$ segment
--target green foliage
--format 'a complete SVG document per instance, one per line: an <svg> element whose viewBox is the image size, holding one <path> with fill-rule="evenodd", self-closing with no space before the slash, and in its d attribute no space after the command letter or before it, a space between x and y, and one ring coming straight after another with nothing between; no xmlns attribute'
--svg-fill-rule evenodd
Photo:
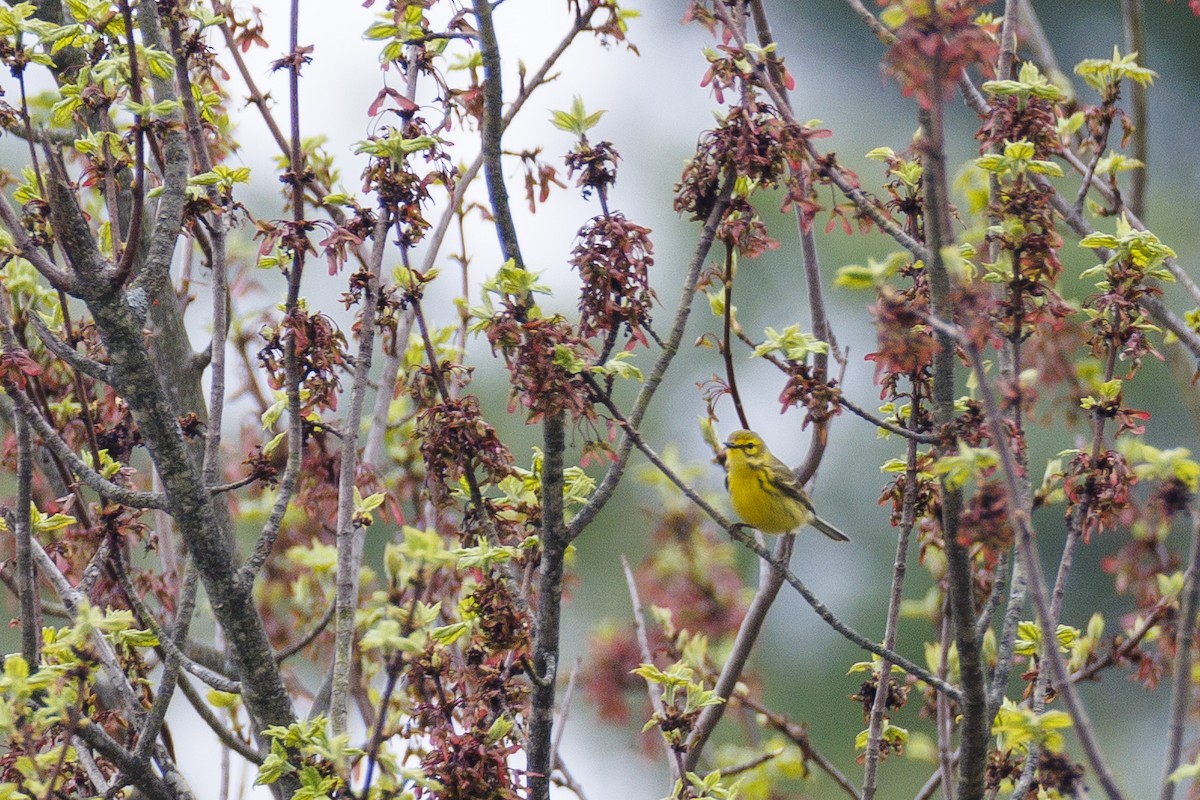
<svg viewBox="0 0 1200 800"><path fill-rule="evenodd" d="M1029 141L1005 142L1003 153L990 153L976 159L975 164L980 168L1001 178L1011 179L1026 173L1050 175L1056 177L1062 177L1063 171L1055 162L1034 158L1036 151L1034 145Z"/></svg>
<svg viewBox="0 0 1200 800"><path fill-rule="evenodd" d="M1031 746L1036 745L1052 752L1060 752L1065 744L1061 730L1073 726L1070 716L1062 710L1050 710L1038 713L1029 708L1020 706L1006 697L993 722L993 732L997 738L998 747L1003 751L1016 750L1022 753L1028 752Z"/></svg>
<svg viewBox="0 0 1200 800"><path fill-rule="evenodd" d="M1123 80L1128 79L1144 86L1150 85L1158 75L1152 70L1139 66L1136 61L1138 53L1133 52L1121 57L1118 47L1114 45L1112 59L1085 59L1075 66L1075 72L1096 91L1105 96Z"/></svg>
<svg viewBox="0 0 1200 800"><path fill-rule="evenodd" d="M840 268L834 281L834 286L856 290L877 289L891 279L907 261L907 254L897 252L891 254L882 261L869 257L866 265L848 265Z"/></svg>
<svg viewBox="0 0 1200 800"><path fill-rule="evenodd" d="M764 341L756 347L752 353L753 358L777 353L787 360L801 363L806 362L810 353L827 354L830 348L828 344L809 333L801 332L798 324L792 324L780 332L768 326L764 332Z"/></svg>
<svg viewBox="0 0 1200 800"><path fill-rule="evenodd" d="M1027 621L1018 622L1017 635L1014 647L1014 653L1023 656L1037 656L1041 654L1042 648L1042 631L1038 623ZM1080 630L1060 623L1056 630L1056 638L1059 650L1063 652L1069 652L1080 636Z"/></svg>
<svg viewBox="0 0 1200 800"><path fill-rule="evenodd" d="M363 751L349 746L349 734L330 737L327 717L319 715L310 720L296 722L288 726L271 726L263 730L262 736L270 741L271 750L259 768L256 785L272 785L285 775L298 774L302 788L297 795L312 800L327 797L347 786L345 777L350 759L361 756Z"/></svg>
<svg viewBox="0 0 1200 800"><path fill-rule="evenodd" d="M1019 102L1018 108L1023 109L1031 96L1051 102L1065 99L1067 93L1050 82L1033 62L1025 62L1021 65L1017 80L994 80L984 82L981 87L985 92L997 97L1017 97Z"/></svg>
<svg viewBox="0 0 1200 800"><path fill-rule="evenodd" d="M586 132L598 124L605 111L601 110L589 114L585 108L581 96L574 95L570 109L566 111L556 110L552 112L551 122L557 128L572 134L578 138L586 138Z"/></svg>
<svg viewBox="0 0 1200 800"><path fill-rule="evenodd" d="M960 442L957 453L940 457L933 464L933 473L944 477L945 484L951 488L962 488L968 480L978 480L985 471L995 468L999 463L999 459L995 451L990 448L975 448Z"/></svg>
<svg viewBox="0 0 1200 800"><path fill-rule="evenodd" d="M687 785L689 793L687 796L693 800L735 800L742 796L740 792L740 779L730 783L723 781L720 771L713 771L702 777L695 773L686 773ZM672 800L683 795L684 787L683 781L677 780L671 794L662 800Z"/></svg>

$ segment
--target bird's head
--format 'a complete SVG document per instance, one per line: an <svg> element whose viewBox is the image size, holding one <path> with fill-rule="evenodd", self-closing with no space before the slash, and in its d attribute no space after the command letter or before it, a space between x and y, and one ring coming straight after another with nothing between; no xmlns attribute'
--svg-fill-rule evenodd
<svg viewBox="0 0 1200 800"><path fill-rule="evenodd" d="M766 452L765 444L759 435L749 430L737 430L731 434L728 440L723 443L728 449L739 452L747 458L752 459L756 457L761 453Z"/></svg>

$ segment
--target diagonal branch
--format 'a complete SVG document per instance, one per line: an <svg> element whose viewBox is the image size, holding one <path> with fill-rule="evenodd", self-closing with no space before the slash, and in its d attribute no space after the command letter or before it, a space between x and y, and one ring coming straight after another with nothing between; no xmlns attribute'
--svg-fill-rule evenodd
<svg viewBox="0 0 1200 800"><path fill-rule="evenodd" d="M28 235L23 227L15 210L5 197L0 196L0 220L8 230L23 257L30 262L41 275L55 288L69 293L74 289L75 279L71 274L61 269L42 253L40 248Z"/></svg>
<svg viewBox="0 0 1200 800"><path fill-rule="evenodd" d="M111 383L108 367L80 353L51 330L41 318L37 312L28 314L26 318L48 350L58 358L67 363L75 369L102 383Z"/></svg>
<svg viewBox="0 0 1200 800"><path fill-rule="evenodd" d="M6 391L19 414L28 421L47 447L66 464L82 483L95 491L104 498L136 508L167 509L167 499L165 495L126 488L110 481L83 461L66 443L59 434L45 419L26 394L15 387L7 387Z"/></svg>
<svg viewBox="0 0 1200 800"><path fill-rule="evenodd" d="M662 347L662 351L647 375L628 415L625 435L617 448L616 457L605 473L586 505L579 509L568 526L568 540L572 541L579 536L611 498L626 468L635 443L629 436L640 424L653 397L680 347L695 295L700 273L714 239L716 230L729 205L733 181L727 178L723 182L716 201L706 220L691 258L670 332Z"/></svg>
<svg viewBox="0 0 1200 800"><path fill-rule="evenodd" d="M632 571L626 557L622 553L620 560L633 610L635 631L643 664L653 665L653 659L645 624L644 610ZM665 719L665 711L660 684L647 679L647 693L655 715L660 719ZM681 760L680 755L677 751L672 751L673 757L669 759L674 776L679 781L684 781L686 773L691 770L686 761ZM689 756L692 751L689 738Z"/></svg>
<svg viewBox="0 0 1200 800"><path fill-rule="evenodd" d="M962 694L960 689L939 678L900 654L879 645L846 625L781 561L756 541L753 536L745 532L743 525L732 523L694 490L647 444L641 434L624 419L611 401L606 401L606 406L622 426L626 436L664 476L679 488L683 494L739 543L748 548L780 574L789 585L798 592L820 617L837 632L861 648L887 659L893 664L956 700L961 700Z"/></svg>
<svg viewBox="0 0 1200 800"><path fill-rule="evenodd" d="M733 695L770 610L783 583L783 575L764 562L760 562L758 586L738 630L731 650L714 685L713 691L724 701ZM703 708L688 738L684 765L687 771L695 771L704 747L722 717L728 702L723 702ZM772 557L782 563L789 563L795 537L792 533L780 538Z"/></svg>

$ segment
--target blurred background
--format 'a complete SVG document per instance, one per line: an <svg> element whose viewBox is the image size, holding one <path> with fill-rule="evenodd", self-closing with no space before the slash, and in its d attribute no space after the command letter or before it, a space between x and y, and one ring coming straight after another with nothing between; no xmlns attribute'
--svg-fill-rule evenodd
<svg viewBox="0 0 1200 800"><path fill-rule="evenodd" d="M559 168L572 137L549 124L550 113L580 94L589 110L608 110L589 138L611 141L624 159L610 206L653 230L660 330L672 312L699 227L672 212L673 185L718 105L700 82L707 65L700 50L712 43L700 27L679 25L684 3L648 0L630 23L629 37L641 54L581 37L559 66L560 78L537 93L506 137L506 150L543 147L541 158ZM768 3L779 48L797 82L793 103L798 119L819 119L834 136L819 142L873 190L883 181L882 165L864 159L865 152L884 145L903 152L916 129L915 108L878 69L883 49L840 0ZM904 452L901 442L878 439L871 425L845 414L834 422L813 496L823 515L852 535L853 545L839 545L807 531L799 538L792 567L837 614L868 637L881 638L896 537L876 499L887 480L878 465ZM1146 0L1150 44L1142 61L1160 74L1150 93L1150 189L1147 222L1190 269L1198 254L1197 88L1200 84L1199 24L1183 1ZM854 737L865 726L853 695L862 679L845 671L866 656L823 624L796 595L784 588L751 664L768 688L767 705L809 726L814 744L857 784ZM379 72L377 45L360 37L381 7L337 0L302 2L300 42L315 46L300 87L303 135L323 135L351 193L366 162L350 148L373 131L367 109L383 84L402 88L400 75ZM654 491L635 480L642 460L637 454L627 479L597 523L580 539L564 621L564 665L585 653L588 634L602 623L630 626L631 610L618 560L623 553L636 565L647 553L651 509L660 503ZM576 693L562 744L563 756L591 799L654 800L670 792L665 759L643 747L640 716L621 728L599 722L581 693ZM713 464L696 425L705 405L697 385L721 369L714 351L689 347L700 335L721 329L701 300L695 308L684 343L642 429L656 449L674 448L680 461L700 468L700 485L723 501L721 469ZM1100 693L1084 688L1107 751L1130 798L1156 794L1162 767L1166 692L1149 693L1117 671L1108 672ZM778 203L761 208L782 248L746 264L736 300L740 321L753 338L766 326L810 328L792 217L777 215ZM578 282L566 263L578 227L600 209L566 188L532 216L520 199L521 174L514 159L507 171L526 259L558 293L543 305L571 312ZM1084 58L1108 58L1122 37L1119 1L1065 0L1034 3L1065 70ZM570 24L563 0L508 0L496 8L508 97L517 85L517 59L534 70ZM778 456L794 465L808 449L800 413L779 414L780 374L742 351L737 364L748 416ZM1164 365L1148 359L1130 401L1153 414L1146 437L1153 446L1196 448L1197 425L1184 409L1181 394L1196 391ZM875 348L867 295L827 288L827 300L837 341L850 353L844 390L863 407L878 406L872 363L861 360ZM1093 608L1104 612L1112 628L1131 603L1112 594L1112 580L1099 569L1101 557L1121 546L1127 533L1114 530L1094 539L1077 557L1063 622L1083 628ZM254 110L235 102L242 147L235 158L253 169L257 180L243 200L259 218L279 215L279 186L269 168L275 147ZM477 342L475 389L521 465L541 433L506 413L508 375L487 357L487 342ZM287 49L287 2L260 0L270 49L249 52L258 79L280 104L286 101L286 83L267 66ZM880 235L818 234L824 274L897 249ZM931 762L893 757L881 766L881 798L911 797L933 770ZM977 156L974 114L955 101L949 110L951 164ZM206 731L197 731L197 747L181 748L182 766L202 795L216 755ZM477 219L467 238L476 276L491 273L499 263L492 229ZM1035 481L1047 458L1077 442L1062 426L1040 429L1030 446ZM343 287L317 269L303 292L343 325L349 322L336 299ZM1035 519L1048 565L1063 539L1060 506L1040 511ZM842 792L821 774L787 789L789 797L834 798ZM898 649L920 663L927 626L918 622L901 628ZM450 295L432 296L426 312L442 325L456 318ZM1064 253L1068 276L1094 263L1069 237ZM920 600L929 586L922 570L911 570L905 597ZM20 165L22 147L10 139L2 142L5 167ZM194 719L180 707L171 723L178 741ZM738 426L731 406L718 405L723 435ZM916 730L915 702L894 721ZM748 556L740 561L750 587L757 569ZM466 136L458 157L469 162L475 151ZM1178 313L1188 308L1168 290ZM1169 546L1187 547L1178 531Z"/></svg>

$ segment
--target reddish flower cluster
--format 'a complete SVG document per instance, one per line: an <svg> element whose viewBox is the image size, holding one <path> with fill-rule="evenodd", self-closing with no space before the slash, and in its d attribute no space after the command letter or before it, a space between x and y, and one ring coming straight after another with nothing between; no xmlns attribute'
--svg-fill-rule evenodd
<svg viewBox="0 0 1200 800"><path fill-rule="evenodd" d="M582 286L579 304L580 316L579 331L583 338L614 333L623 326L634 341L647 344L644 328L650 321L650 309L656 297L649 283L648 272L653 263L653 248L648 229L630 222L620 212L606 217L595 217L580 230L570 262L580 272Z"/></svg>
<svg viewBox="0 0 1200 800"><path fill-rule="evenodd" d="M443 486L447 480L458 480L469 471L482 470L485 482L494 483L511 474L513 459L511 454L499 438L494 428L483 419L477 396L467 395L460 398L453 398L424 407L417 415L417 436L427 475Z"/></svg>
<svg viewBox="0 0 1200 800"><path fill-rule="evenodd" d="M752 102L747 106L733 106L717 128L702 135L695 157L686 165L676 190L675 209L678 213L688 213L692 219L704 219L712 208L720 181L727 171L733 171L760 187L771 188L786 185L785 208L795 201L807 205L810 191L807 145L808 139L829 135L826 131L808 130L782 120L767 103ZM806 213L806 219L811 219L812 213Z"/></svg>
<svg viewBox="0 0 1200 800"><path fill-rule="evenodd" d="M990 77L998 52L998 45L991 31L980 26L976 21L981 3L966 0L932 3L921 0L904 0L900 5L906 18L894 32L896 40L885 56L885 71L897 79L905 96L915 96L922 107L928 110L935 101L944 101L954 97L958 81L968 67L977 65Z"/></svg>
<svg viewBox="0 0 1200 800"><path fill-rule="evenodd" d="M992 96L989 100L990 115L985 119L975 137L980 143L980 153L1003 148L1007 142L1026 141L1034 146L1034 159L1045 159L1062 151L1057 128L1058 120L1055 103L1038 97Z"/></svg>
<svg viewBox="0 0 1200 800"><path fill-rule="evenodd" d="M999 553L1007 551L1014 539L1007 512L1008 501L1006 489L997 481L987 481L978 486L968 501L959 519L958 538L965 546L977 543L983 546L984 552L994 559Z"/></svg>
<svg viewBox="0 0 1200 800"><path fill-rule="evenodd" d="M815 423L819 435L824 435L826 423L842 412L838 401L842 393L835 382L827 382L822 376L813 374L813 369L807 364L788 361L786 365L788 376L787 382L779 398L784 409L799 405L803 406L806 412L801 429L807 428L810 423Z"/></svg>
<svg viewBox="0 0 1200 800"><path fill-rule="evenodd" d="M924 315L927 311L927 299L915 288L901 292L888 289L880 291L878 302L871 308L875 321L878 338L878 349L864 358L876 363L876 379L882 386L881 397L885 397L895 387L895 382L901 375L926 372L939 345L930 333Z"/></svg>
<svg viewBox="0 0 1200 800"><path fill-rule="evenodd" d="M404 680L415 706L411 721L414 729L422 731L428 742L421 764L424 776L440 784L442 789L416 788L418 798L471 798L475 800L519 800L515 787L518 783L507 761L518 749L510 736L490 736L490 729L501 709L516 715L527 707L527 684L512 679L515 668L506 667L504 655L485 657L467 648L465 661L448 658L442 648L431 646L410 661L396 659L390 670L406 669Z"/></svg>
<svg viewBox="0 0 1200 800"><path fill-rule="evenodd" d="M520 318L510 304L506 309L493 317L487 328L487 336L493 351L502 353L512 378L513 390L510 411L519 404L529 411L528 423L540 422L545 416L567 413L575 420L594 417L589 391L582 372L595 354L590 345L577 334L566 320L559 316L528 320Z"/></svg>
<svg viewBox="0 0 1200 800"><path fill-rule="evenodd" d="M258 359L268 372L269 384L277 390L285 386L284 361L285 347L283 337L289 335L293 337L300 384L306 395L302 401L302 413L318 409L336 410L338 397L341 388L339 372L347 363L345 336L329 316L319 313L310 313L298 306L276 327L266 326L260 331L267 344L258 352Z"/></svg>
<svg viewBox="0 0 1200 800"><path fill-rule="evenodd" d="M569 175L574 176L578 171L577 185L582 187L584 199L589 198L594 189L604 199L608 190L615 184L617 175L616 163L620 157L611 142L603 141L593 146L589 144L585 140L578 143L565 157Z"/></svg>
<svg viewBox="0 0 1200 800"><path fill-rule="evenodd" d="M1085 542L1090 540L1091 535L1102 531L1118 522L1123 512L1131 507L1133 486L1138 482L1136 475L1121 454L1112 450L1106 450L1094 461L1088 453L1079 453L1072 460L1065 474L1065 491L1072 506L1067 515L1077 508L1083 510L1082 529Z"/></svg>

